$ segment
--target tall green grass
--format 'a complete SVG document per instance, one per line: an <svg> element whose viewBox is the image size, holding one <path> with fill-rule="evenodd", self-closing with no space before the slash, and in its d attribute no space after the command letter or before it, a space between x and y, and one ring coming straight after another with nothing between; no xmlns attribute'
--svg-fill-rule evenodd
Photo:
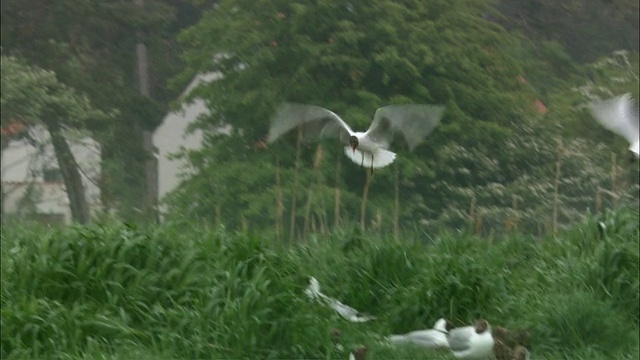
<svg viewBox="0 0 640 360"><path fill-rule="evenodd" d="M638 211L625 210L589 218L586 222L553 238L495 237L491 243L479 237L445 233L425 243L420 235L398 243L347 228L324 237L312 237L308 243L283 248L267 237L226 232L224 228L183 230L169 224L153 229L138 229L124 225L77 227L58 229L7 227L2 231L2 358L13 359L294 359L347 359L347 353L334 349L330 329L341 328L344 345L366 344L373 358L390 359L412 358L451 359L450 355L429 353L419 349L393 349L377 341L384 335L430 327L442 315L463 326L482 316L495 325L528 330L531 335L531 349L535 359L630 359L638 357L639 286ZM317 278L326 294L379 317L377 321L361 324L348 323L333 311L308 300L304 294L310 275ZM597 230L596 221L608 224L604 237Z"/></svg>

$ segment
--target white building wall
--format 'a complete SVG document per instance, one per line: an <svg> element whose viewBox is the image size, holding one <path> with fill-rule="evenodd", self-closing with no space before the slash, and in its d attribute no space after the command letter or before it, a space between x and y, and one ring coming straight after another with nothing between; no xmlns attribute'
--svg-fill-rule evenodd
<svg viewBox="0 0 640 360"><path fill-rule="evenodd" d="M158 152L158 199L160 204L160 214L164 213L166 209L162 202L166 195L178 187L183 176L188 176L191 172L186 159L172 159L171 156L183 150L197 150L201 148L203 137L202 131L198 129L189 134L185 134L187 127L202 115L206 115L209 112L203 99L196 99L192 102L183 105L181 110L167 114L160 125L153 134L153 142ZM207 73L196 77L185 90L182 96L186 96L201 83L214 81L221 78L220 73Z"/></svg>

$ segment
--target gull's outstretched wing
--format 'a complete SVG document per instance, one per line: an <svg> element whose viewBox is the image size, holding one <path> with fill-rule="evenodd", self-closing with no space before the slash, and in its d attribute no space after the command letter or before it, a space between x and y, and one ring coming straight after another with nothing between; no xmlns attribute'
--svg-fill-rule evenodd
<svg viewBox="0 0 640 360"><path fill-rule="evenodd" d="M591 104L590 109L595 119L605 128L627 139L632 144L637 143L640 136L640 130L638 110L633 102L630 94L625 94L606 100Z"/></svg>
<svg viewBox="0 0 640 360"><path fill-rule="evenodd" d="M335 299L326 297L326 300L329 306L337 312L344 318L352 322L365 322L376 319L376 317L358 312L357 310L347 305L346 305Z"/></svg>
<svg viewBox="0 0 640 360"><path fill-rule="evenodd" d="M395 135L399 133L404 137L410 150L413 150L439 123L445 108L443 105L431 105L410 104L406 105L391 105L377 109L371 125L366 135L382 147L388 147L393 140Z"/></svg>
<svg viewBox="0 0 640 360"><path fill-rule="evenodd" d="M329 297L321 292L319 282L313 277L311 277L309 285L305 291L306 295L312 300L316 300L322 302L330 307L346 319L352 322L364 322L376 319L376 317L361 313L349 306L344 304L337 300Z"/></svg>
<svg viewBox="0 0 640 360"><path fill-rule="evenodd" d="M321 107L313 105L290 103L284 103L277 111L274 117L268 136L267 142L272 143L282 135L296 127L302 126L303 141L313 141L323 137L334 137L339 138L344 144L348 143L349 135L353 132L349 126L336 114L331 111Z"/></svg>

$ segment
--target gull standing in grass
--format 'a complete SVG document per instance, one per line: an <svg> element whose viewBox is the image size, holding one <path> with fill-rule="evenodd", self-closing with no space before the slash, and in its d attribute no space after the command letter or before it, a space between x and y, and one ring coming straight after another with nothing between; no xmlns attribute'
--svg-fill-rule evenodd
<svg viewBox="0 0 640 360"><path fill-rule="evenodd" d="M439 318L432 329L414 331L403 335L392 335L387 338L388 342L394 345L410 344L426 348L437 349L449 349L449 343L447 339L448 329L452 328L447 320L443 318Z"/></svg>
<svg viewBox="0 0 640 360"><path fill-rule="evenodd" d="M633 101L629 93L606 100L592 103L590 107L591 113L600 124L608 130L617 134L625 138L630 144L629 149L634 155L635 160L639 158L640 148L640 131L638 109L636 105Z"/></svg>
<svg viewBox="0 0 640 360"><path fill-rule="evenodd" d="M366 315L359 312L355 309L342 303L335 299L329 297L322 293L321 294L319 282L313 277L311 277L309 286L305 291L305 293L310 299L324 302L327 305L333 309L346 319L352 322L366 322L377 318L374 316Z"/></svg>
<svg viewBox="0 0 640 360"><path fill-rule="evenodd" d="M346 145L345 150L346 156L357 164L371 168L371 174L374 168L379 168L387 166L395 160L396 154L388 149L397 134L401 134L407 142L410 151L420 144L424 139L439 123L444 111L444 105L422 105L418 104L400 105L390 105L378 109L374 115L372 123L366 132L354 132L348 124L334 112L318 106L292 103L285 103L276 111L269 133L267 141L271 143L285 133L298 126L301 127L304 139L308 141L318 139L322 137L332 137L340 139Z"/></svg>
<svg viewBox="0 0 640 360"><path fill-rule="evenodd" d="M451 329L448 335L449 346L455 357L462 359L469 359L478 360L491 358L493 354L494 340L491 333L491 328L489 324L486 320L482 319L477 321L475 326L469 326Z"/></svg>

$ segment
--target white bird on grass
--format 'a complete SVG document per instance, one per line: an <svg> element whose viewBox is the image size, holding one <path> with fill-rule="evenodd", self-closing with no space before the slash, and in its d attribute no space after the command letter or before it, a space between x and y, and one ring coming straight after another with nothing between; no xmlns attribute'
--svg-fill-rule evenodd
<svg viewBox="0 0 640 360"><path fill-rule="evenodd" d="M311 276L309 287L305 291L305 293L310 299L320 301L324 303L333 309L346 319L352 322L366 322L377 318L376 317L360 313L355 309L346 305L335 299L331 298L320 292L320 286L318 280Z"/></svg>
<svg viewBox="0 0 640 360"><path fill-rule="evenodd" d="M444 105L422 105L418 104L400 105L390 105L378 109L369 128L366 132L354 132L346 122L335 113L320 106L291 103L285 103L276 112L268 137L267 142L271 143L285 133L298 126L302 127L303 138L307 141L315 140L324 137L333 137L338 138L346 145L345 150L346 156L358 165L370 167L372 174L374 168L379 168L387 166L395 160L396 154L388 149L397 134L401 134L407 142L409 150L413 150L439 123L444 111Z"/></svg>
<svg viewBox="0 0 640 360"><path fill-rule="evenodd" d="M629 93L606 100L592 103L590 107L591 113L600 124L607 129L625 138L630 144L629 149L634 155L636 159L640 157L640 131L638 110Z"/></svg>
<svg viewBox="0 0 640 360"><path fill-rule="evenodd" d="M445 318L439 318L432 329L414 331L403 335L390 335L387 339L391 344L396 345L410 344L426 348L436 349L449 348L449 344L447 338L448 330L447 328L449 324Z"/></svg>
<svg viewBox="0 0 640 360"><path fill-rule="evenodd" d="M491 328L489 324L486 320L478 320L475 326L469 326L451 329L447 337L449 344L451 350L456 357L460 359L471 359L478 360L491 358L493 354L494 340L491 333Z"/></svg>

